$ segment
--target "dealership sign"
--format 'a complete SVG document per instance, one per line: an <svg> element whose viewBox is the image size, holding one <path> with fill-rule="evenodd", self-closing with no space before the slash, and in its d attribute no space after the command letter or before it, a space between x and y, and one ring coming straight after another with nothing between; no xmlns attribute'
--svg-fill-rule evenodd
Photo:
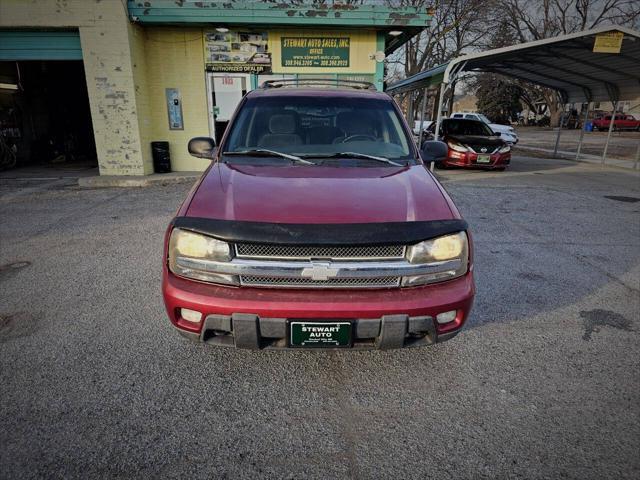
<svg viewBox="0 0 640 480"><path fill-rule="evenodd" d="M350 49L350 38L346 37L281 37L281 67L349 67Z"/></svg>
<svg viewBox="0 0 640 480"><path fill-rule="evenodd" d="M593 53L610 53L619 54L621 50L624 34L623 32L613 31L615 32L606 32L597 34L594 42Z"/></svg>
<svg viewBox="0 0 640 480"><path fill-rule="evenodd" d="M222 33L214 31L204 33L204 53L206 70L214 72L251 73L256 74L271 72L271 55L268 50L268 40L267 33L243 31L231 31Z"/></svg>

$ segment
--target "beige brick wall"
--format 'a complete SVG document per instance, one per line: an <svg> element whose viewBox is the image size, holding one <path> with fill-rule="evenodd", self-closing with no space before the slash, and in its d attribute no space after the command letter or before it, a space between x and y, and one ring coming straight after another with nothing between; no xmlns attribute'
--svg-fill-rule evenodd
<svg viewBox="0 0 640 480"><path fill-rule="evenodd" d="M121 0L39 0L35 1L17 0L0 0L0 28L79 28L84 64L100 171L101 175L140 175L151 173L149 138L151 129L150 110L146 94L146 66L144 62L144 32L140 27L130 24L127 18L126 7Z"/></svg>
<svg viewBox="0 0 640 480"><path fill-rule="evenodd" d="M202 171L209 165L208 161L190 156L187 151L187 145L190 138L197 136L209 136L208 109L206 91L202 33L201 28L175 27L151 27L146 29L146 56L148 95L151 112L151 127L152 140L162 140L169 141L172 167L173 171ZM179 88L182 99L184 130L169 130L168 114L165 96L165 88Z"/></svg>

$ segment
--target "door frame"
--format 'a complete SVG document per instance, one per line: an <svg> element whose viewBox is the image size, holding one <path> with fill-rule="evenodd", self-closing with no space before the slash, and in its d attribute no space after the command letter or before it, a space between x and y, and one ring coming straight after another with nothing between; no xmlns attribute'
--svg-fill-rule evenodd
<svg viewBox="0 0 640 480"><path fill-rule="evenodd" d="M213 103L213 78L229 76L234 77L240 77L245 78L246 92L252 91L251 74L242 73L218 72L211 72L207 71L205 74L205 78L208 112L207 110L209 131L210 137L216 140L216 145L221 139L215 139L215 123L213 111L215 106Z"/></svg>

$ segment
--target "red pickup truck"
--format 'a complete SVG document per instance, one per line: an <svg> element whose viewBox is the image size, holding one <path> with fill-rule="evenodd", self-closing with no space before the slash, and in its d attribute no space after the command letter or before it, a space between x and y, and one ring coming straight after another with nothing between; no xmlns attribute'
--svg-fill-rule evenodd
<svg viewBox="0 0 640 480"><path fill-rule="evenodd" d="M385 349L427 345L450 339L460 331L469 314L474 296L472 242L468 227L447 193L425 166L425 162L442 161L447 155L447 144L427 141L419 152L395 102L386 94L377 92L373 86L332 88L293 86L286 81L271 81L244 96L218 147L207 136L190 140L189 153L212 162L188 196L167 228L163 261L163 295L169 318L180 333L192 339L216 345L255 349L320 348Z"/></svg>
<svg viewBox="0 0 640 480"><path fill-rule="evenodd" d="M613 130L631 130L640 131L640 121L633 116L632 115L616 114L613 126ZM611 114L594 120L593 123L594 130L608 130L610 126L612 117Z"/></svg>

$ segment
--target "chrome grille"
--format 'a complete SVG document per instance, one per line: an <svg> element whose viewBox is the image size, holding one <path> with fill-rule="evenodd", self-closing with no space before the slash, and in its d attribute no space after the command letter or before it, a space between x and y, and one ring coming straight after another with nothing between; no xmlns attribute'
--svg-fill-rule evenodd
<svg viewBox="0 0 640 480"><path fill-rule="evenodd" d="M397 287L400 285L400 277L389 277L367 278L352 279L348 278L338 278L326 280L314 280L306 278L302 278L286 277L282 278L278 277L267 277L243 275L240 278L241 285L257 287L276 287L299 288L315 288L319 287L324 288L374 288Z"/></svg>
<svg viewBox="0 0 640 480"><path fill-rule="evenodd" d="M236 256L242 258L298 259L304 260L325 258L330 259L352 260L364 259L368 260L387 259L400 259L404 258L405 252L405 247L401 245L383 246L311 246L295 245L291 246L281 245L259 244L240 243L236 245Z"/></svg>

